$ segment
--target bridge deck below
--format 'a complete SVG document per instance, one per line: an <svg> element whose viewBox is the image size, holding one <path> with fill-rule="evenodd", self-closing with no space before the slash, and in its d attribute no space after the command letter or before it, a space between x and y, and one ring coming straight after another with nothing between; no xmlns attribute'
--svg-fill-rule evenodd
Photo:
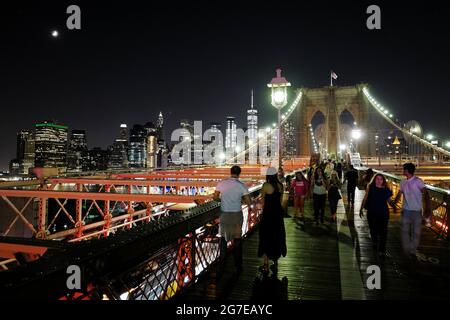
<svg viewBox="0 0 450 320"><path fill-rule="evenodd" d="M286 257L279 260L279 274L263 277L258 268L262 263L262 258L257 258L258 236L257 230L244 241L244 267L242 273L236 274L232 257L227 257L226 270L222 278L217 278L214 270L208 273L182 295L179 299L188 300L229 299L238 300L259 299L293 300L308 299L447 299L450 295L450 242L438 238L432 231L423 227L421 243L418 250L418 259L415 263L402 254L400 240L399 213L392 213L389 225L387 245L387 256L384 261L379 259L373 251L366 218L359 218L359 210L364 192L357 190L355 210L345 207L346 197L339 203L337 223L331 222L327 205L325 224L316 226L313 217L311 200L305 204L306 216L304 221L291 218L285 218L288 253ZM366 284L368 276L366 268L371 265L378 265L381 271L381 290L368 290ZM293 215L293 208L289 208L290 215Z"/></svg>

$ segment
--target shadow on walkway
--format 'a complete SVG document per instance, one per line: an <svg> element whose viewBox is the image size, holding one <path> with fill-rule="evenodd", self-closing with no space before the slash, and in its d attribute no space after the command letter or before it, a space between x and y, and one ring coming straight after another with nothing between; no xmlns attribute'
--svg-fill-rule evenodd
<svg viewBox="0 0 450 320"><path fill-rule="evenodd" d="M281 280L275 275L270 276L257 276L254 281L253 286L251 300L267 300L274 301L288 300L288 279L285 275Z"/></svg>

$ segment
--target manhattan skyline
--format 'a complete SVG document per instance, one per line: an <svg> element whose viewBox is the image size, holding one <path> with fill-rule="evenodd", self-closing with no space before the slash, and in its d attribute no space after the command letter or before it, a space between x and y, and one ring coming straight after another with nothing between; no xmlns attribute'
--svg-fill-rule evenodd
<svg viewBox="0 0 450 320"><path fill-rule="evenodd" d="M165 115L167 139L182 119L203 120L205 129L211 120L224 123L227 116L235 116L239 127L246 127L245 115L250 105L250 90L254 90L260 125L273 123L277 112L271 107L266 83L273 77L275 68L280 67L293 86L289 96L292 102L295 88L328 86L330 69L337 73L336 87L368 82L374 95L403 121L418 120L426 131L444 139L450 139L450 130L447 123L450 94L448 90L450 68L449 49L443 41L450 28L440 5L419 8L408 5L396 7L381 3L383 29L372 31L365 26L367 2L355 4L348 1L337 4L330 2L325 5L286 3L274 9L265 4L240 4L220 2L213 6L205 3L186 4L176 8L152 6L148 8L137 2L121 4L77 2L82 11L82 30L70 31L65 27L67 6L74 3L61 1L53 4L8 5L1 18L1 30L4 40L4 49L0 53L2 74L0 84L3 89L0 97L3 113L0 128L2 154L0 158L0 167L5 169L15 153L16 135L21 129L32 129L35 123L47 119L55 119L73 129L86 130L89 146L105 148L115 140L120 123L126 123L130 128L133 124L154 121L160 110ZM51 37L52 30L59 30L58 38Z"/></svg>

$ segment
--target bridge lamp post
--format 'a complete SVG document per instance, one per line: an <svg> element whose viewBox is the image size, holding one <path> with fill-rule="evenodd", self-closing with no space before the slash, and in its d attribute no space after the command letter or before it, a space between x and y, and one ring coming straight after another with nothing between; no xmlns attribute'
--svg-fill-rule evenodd
<svg viewBox="0 0 450 320"><path fill-rule="evenodd" d="M278 130L277 134L278 152L278 165L280 169L282 167L281 146L280 136L281 126L281 109L287 105L287 87L292 85L283 77L281 75L282 70L278 68L276 71L276 77L272 78L271 82L267 85L271 90L271 102L272 106L276 108L278 112L278 127L277 125Z"/></svg>
<svg viewBox="0 0 450 320"><path fill-rule="evenodd" d="M343 154L344 152L347 148L348 147L344 144L341 144L339 147L340 152L340 156L341 160L343 158Z"/></svg>
<svg viewBox="0 0 450 320"><path fill-rule="evenodd" d="M352 139L355 140L355 151L357 151L358 141L359 140L361 139L362 135L362 133L360 129L353 129L352 132Z"/></svg>

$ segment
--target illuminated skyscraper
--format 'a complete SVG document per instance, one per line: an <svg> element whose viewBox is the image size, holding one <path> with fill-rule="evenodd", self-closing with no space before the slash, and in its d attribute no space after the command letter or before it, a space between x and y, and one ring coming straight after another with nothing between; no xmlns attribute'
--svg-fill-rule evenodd
<svg viewBox="0 0 450 320"><path fill-rule="evenodd" d="M114 141L113 145L108 147L108 169L120 169L128 167L128 153L129 149L128 138L128 132L126 123L120 125L119 137Z"/></svg>
<svg viewBox="0 0 450 320"><path fill-rule="evenodd" d="M124 141L128 141L128 132L127 125L125 124L121 124L120 126L120 130L119 139Z"/></svg>
<svg viewBox="0 0 450 320"><path fill-rule="evenodd" d="M35 125L35 167L59 168L63 173L66 169L68 126L58 124L55 122L45 121Z"/></svg>
<svg viewBox="0 0 450 320"><path fill-rule="evenodd" d="M25 148L26 142L31 134L29 130L22 129L18 134L17 132L17 141L16 158L19 162L24 159L25 152Z"/></svg>
<svg viewBox="0 0 450 320"><path fill-rule="evenodd" d="M160 112L156 123L157 135L157 139L160 140L165 141L164 123L164 121L163 117L162 112Z"/></svg>
<svg viewBox="0 0 450 320"><path fill-rule="evenodd" d="M233 157L234 157L235 153L237 144L237 127L235 121L235 117L227 117L226 126L226 136L225 140L226 158L227 160Z"/></svg>
<svg viewBox="0 0 450 320"><path fill-rule="evenodd" d="M250 109L247 110L247 135L250 142L256 142L258 135L258 113L257 109L254 108L253 99L253 89L251 92L251 105Z"/></svg>
<svg viewBox="0 0 450 320"><path fill-rule="evenodd" d="M129 160L129 166L132 168L144 168L146 164L146 158L147 130L141 125L136 124L130 131L130 137Z"/></svg>
<svg viewBox="0 0 450 320"><path fill-rule="evenodd" d="M67 156L67 171L74 172L81 172L83 169L83 163L86 159L87 154L86 153L88 149L87 146L86 132L83 130L72 130L69 141Z"/></svg>
<svg viewBox="0 0 450 320"><path fill-rule="evenodd" d="M146 168L152 169L156 168L158 163L157 162L158 150L157 137L156 133L151 132L147 137L147 141L146 152L147 152L146 159Z"/></svg>
<svg viewBox="0 0 450 320"><path fill-rule="evenodd" d="M148 168L156 168L157 164L157 159L158 145L157 143L158 139L158 135L159 133L157 127L153 122L147 122L144 126L146 133L145 157L145 167Z"/></svg>
<svg viewBox="0 0 450 320"><path fill-rule="evenodd" d="M21 169L23 174L28 174L30 173L30 169L34 167L35 165L35 138L33 133L31 133L28 138L25 145L24 159L22 165Z"/></svg>
<svg viewBox="0 0 450 320"><path fill-rule="evenodd" d="M86 159L83 163L83 171L104 171L107 169L108 161L108 152L98 147L96 147L92 149L87 151L87 154Z"/></svg>
<svg viewBox="0 0 450 320"><path fill-rule="evenodd" d="M18 165L17 174L28 174L30 168L34 167L35 150L35 146L34 137L33 133L28 130L21 130L17 135L17 145L16 158Z"/></svg>

